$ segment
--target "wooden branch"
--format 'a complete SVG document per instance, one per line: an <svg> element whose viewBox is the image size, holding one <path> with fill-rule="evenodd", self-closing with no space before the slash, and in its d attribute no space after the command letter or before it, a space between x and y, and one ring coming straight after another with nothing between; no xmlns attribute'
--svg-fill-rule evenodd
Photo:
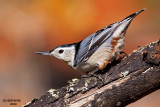
<svg viewBox="0 0 160 107"><path fill-rule="evenodd" d="M72 79L67 86L56 90L57 89L51 89L44 95L40 98L38 99L34 99L24 107L42 107L40 106L49 107L57 106L60 107L80 107L78 106L85 107L123 107L143 97L160 88L160 39L159 41L151 43L149 45L142 47L140 47L136 50L132 52L129 56L122 59L120 57L119 59L114 61L105 68L104 70L97 73L90 77L77 79Z"/></svg>

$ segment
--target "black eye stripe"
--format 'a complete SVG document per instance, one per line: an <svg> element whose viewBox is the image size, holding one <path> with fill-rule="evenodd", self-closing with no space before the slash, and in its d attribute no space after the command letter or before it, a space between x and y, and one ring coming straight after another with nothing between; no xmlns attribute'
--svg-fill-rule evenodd
<svg viewBox="0 0 160 107"><path fill-rule="evenodd" d="M63 50L59 50L59 53L63 53L65 51Z"/></svg>

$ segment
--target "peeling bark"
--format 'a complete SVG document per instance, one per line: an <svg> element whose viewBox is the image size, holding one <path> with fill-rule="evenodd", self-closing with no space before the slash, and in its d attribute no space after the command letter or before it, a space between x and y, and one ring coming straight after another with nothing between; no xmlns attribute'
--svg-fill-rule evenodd
<svg viewBox="0 0 160 107"><path fill-rule="evenodd" d="M72 79L67 86L56 90L57 89L51 89L44 95L41 98L32 100L29 104L25 105L25 107L51 107L55 106L62 107L117 107L123 107L131 103L136 101L144 96L149 94L154 91L159 89L160 87L160 39L159 41L151 43L146 46L140 47L136 50L133 51L130 55L123 58L124 59L118 58L120 59L115 60L110 64L102 71L100 71L89 77L77 79Z"/></svg>

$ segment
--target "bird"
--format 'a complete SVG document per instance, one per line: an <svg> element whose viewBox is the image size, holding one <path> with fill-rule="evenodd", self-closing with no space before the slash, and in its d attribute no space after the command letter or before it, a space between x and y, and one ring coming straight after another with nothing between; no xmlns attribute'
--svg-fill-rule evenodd
<svg viewBox="0 0 160 107"><path fill-rule="evenodd" d="M55 48L49 51L36 52L36 54L47 55L53 56L59 59L64 61L70 66L77 71L87 73L94 71L102 70L117 57L120 53L124 46L124 40L126 32L130 24L135 17L139 14L145 10L145 8L141 10L132 14L121 20L115 23L113 23L101 29L87 37L79 42L71 44L67 44L58 46Z"/></svg>

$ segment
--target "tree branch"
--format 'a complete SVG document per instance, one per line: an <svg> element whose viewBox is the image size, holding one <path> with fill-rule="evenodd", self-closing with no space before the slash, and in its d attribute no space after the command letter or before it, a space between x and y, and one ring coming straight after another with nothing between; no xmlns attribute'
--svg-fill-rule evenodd
<svg viewBox="0 0 160 107"><path fill-rule="evenodd" d="M123 107L143 97L160 88L160 39L159 41L151 43L146 46L142 47L140 47L136 50L134 50L127 58L127 56L122 59L121 58L121 57L117 60L114 61L105 68L104 70L97 73L90 77L77 79L72 79L67 86L56 90L57 89L51 89L44 95L41 98L32 100L31 102L24 106L27 107L42 107L40 106L49 107L56 106L63 107L61 106L78 107L80 106L85 107L114 107L118 106L119 107Z"/></svg>

